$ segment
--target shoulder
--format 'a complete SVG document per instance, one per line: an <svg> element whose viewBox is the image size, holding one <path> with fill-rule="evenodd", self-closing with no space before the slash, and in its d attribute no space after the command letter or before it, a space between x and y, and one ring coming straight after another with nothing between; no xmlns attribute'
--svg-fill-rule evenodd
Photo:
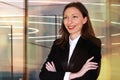
<svg viewBox="0 0 120 80"><path fill-rule="evenodd" d="M57 47L60 46L59 41L61 40L59 39L55 39L53 42L53 46Z"/></svg>
<svg viewBox="0 0 120 80"><path fill-rule="evenodd" d="M61 48L63 48L63 49L67 47L68 45L69 47L69 41L65 42L65 41L61 43L61 39L59 38L57 39L53 42L54 46Z"/></svg>
<svg viewBox="0 0 120 80"><path fill-rule="evenodd" d="M59 45L57 43L61 40L59 39L55 39L53 43L53 45L57 45L55 46Z"/></svg>
<svg viewBox="0 0 120 80"><path fill-rule="evenodd" d="M101 47L101 40L100 39L95 37L92 37L87 40L90 45L95 45L93 46Z"/></svg>

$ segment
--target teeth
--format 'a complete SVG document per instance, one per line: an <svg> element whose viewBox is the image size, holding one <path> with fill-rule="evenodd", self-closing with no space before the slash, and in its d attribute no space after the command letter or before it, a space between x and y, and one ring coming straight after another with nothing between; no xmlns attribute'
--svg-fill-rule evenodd
<svg viewBox="0 0 120 80"><path fill-rule="evenodd" d="M74 26L68 26L68 28L74 28Z"/></svg>

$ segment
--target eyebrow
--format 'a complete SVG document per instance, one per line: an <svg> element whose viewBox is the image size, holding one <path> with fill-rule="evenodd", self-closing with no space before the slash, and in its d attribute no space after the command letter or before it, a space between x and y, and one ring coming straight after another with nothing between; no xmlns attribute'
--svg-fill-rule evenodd
<svg viewBox="0 0 120 80"><path fill-rule="evenodd" d="M71 15L80 15L78 13L74 13ZM66 16L65 13L64 16Z"/></svg>

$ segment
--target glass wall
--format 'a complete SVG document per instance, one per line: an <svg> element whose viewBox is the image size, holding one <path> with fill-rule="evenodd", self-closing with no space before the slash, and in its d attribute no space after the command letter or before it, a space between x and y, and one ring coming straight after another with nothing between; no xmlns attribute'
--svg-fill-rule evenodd
<svg viewBox="0 0 120 80"><path fill-rule="evenodd" d="M85 5L89 12L92 23L96 36L101 39L102 43L102 65L100 74L98 80L119 80L120 78L119 74L120 70L119 68L120 66L119 60L120 60L120 30L120 13L119 15L120 7L120 0L44 0L46 1L40 0L27 0L28 2L28 15L27 20L28 18L27 25L27 34L24 34L24 30L26 29L24 26L25 19L24 10L25 12L24 1L26 0L18 0L20 1L12 0L0 0L0 11L1 9L0 16L0 32L1 36L0 43L0 80L8 80L8 78L12 80L24 80L24 76L25 77L29 80L39 80L39 73L42 66L48 55L52 45L53 41L59 36L58 32L60 28L61 22L62 17L61 16L64 6L68 3L74 1L80 1ZM27 43L24 43L25 35L27 38ZM27 53L24 53L27 48ZM26 65L25 63L26 60ZM27 72L24 71L26 70Z"/></svg>
<svg viewBox="0 0 120 80"><path fill-rule="evenodd" d="M62 11L65 5L66 4L75 0L49 0L45 1L37 0L38 1L29 0L28 5L28 12L29 20L28 24L29 24L28 28L33 28L37 29L36 32L37 33L29 34L28 35L28 59L28 67L29 79L32 79L32 77L36 77L37 80L39 80L39 73L42 65L46 58L49 53L52 43L59 35L58 36L58 31L60 27L61 17ZM119 80L120 78L118 73L120 72L119 66L120 64L116 62L120 59L119 53L120 45L119 41L120 39L120 34L119 36L120 31L120 27L119 29L120 23L120 18L119 20L120 15L118 11L119 11L120 1L118 0L111 0L113 1L107 0L80 0L87 8L89 12L93 27L94 27L95 33L97 37L101 39L102 43L102 65L100 75L98 79L99 80Z"/></svg>
<svg viewBox="0 0 120 80"><path fill-rule="evenodd" d="M11 65L12 67L12 46L11 48L12 44L12 41L9 36L8 34L11 34L11 25L6 26L8 25L0 25L0 35L1 33L0 38L0 80L11 79L12 75L12 71L13 73L12 69Z"/></svg>
<svg viewBox="0 0 120 80"><path fill-rule="evenodd" d="M23 24L24 17L23 19L24 15L24 8L23 4L24 4L23 0L15 1L17 0L0 0L0 11L1 9L0 14L0 80L18 80L23 77L23 64L24 66L23 61L24 61L23 56L23 30L24 22ZM13 36L12 38L10 37ZM11 31L12 29L12 33ZM12 43L11 41L12 39Z"/></svg>
<svg viewBox="0 0 120 80"><path fill-rule="evenodd" d="M120 8L119 9L120 5L120 0L111 0L110 9L110 36L111 34L110 39L111 40L110 44L111 42L110 46L111 44L110 51L110 58L109 58L111 66L111 80L119 80L120 78L119 74L118 74L120 71L119 66L120 68L120 63L118 62L120 59L120 12L119 14Z"/></svg>

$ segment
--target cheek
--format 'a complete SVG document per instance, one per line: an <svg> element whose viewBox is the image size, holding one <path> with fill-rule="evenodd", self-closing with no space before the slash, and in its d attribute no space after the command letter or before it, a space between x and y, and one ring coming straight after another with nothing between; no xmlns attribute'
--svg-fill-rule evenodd
<svg viewBox="0 0 120 80"><path fill-rule="evenodd" d="M64 27L66 28L66 24L67 23L63 22Z"/></svg>
<svg viewBox="0 0 120 80"><path fill-rule="evenodd" d="M66 29L67 23L65 21L63 23Z"/></svg>
<svg viewBox="0 0 120 80"><path fill-rule="evenodd" d="M67 23L67 21L65 20L63 22L65 26Z"/></svg>
<svg viewBox="0 0 120 80"><path fill-rule="evenodd" d="M83 26L83 22L82 21L78 21L76 24L80 27Z"/></svg>
<svg viewBox="0 0 120 80"><path fill-rule="evenodd" d="M63 24L65 25L65 20L63 20Z"/></svg>
<svg viewBox="0 0 120 80"><path fill-rule="evenodd" d="M83 23L81 21L78 25L78 28L81 29L82 29L83 25Z"/></svg>

